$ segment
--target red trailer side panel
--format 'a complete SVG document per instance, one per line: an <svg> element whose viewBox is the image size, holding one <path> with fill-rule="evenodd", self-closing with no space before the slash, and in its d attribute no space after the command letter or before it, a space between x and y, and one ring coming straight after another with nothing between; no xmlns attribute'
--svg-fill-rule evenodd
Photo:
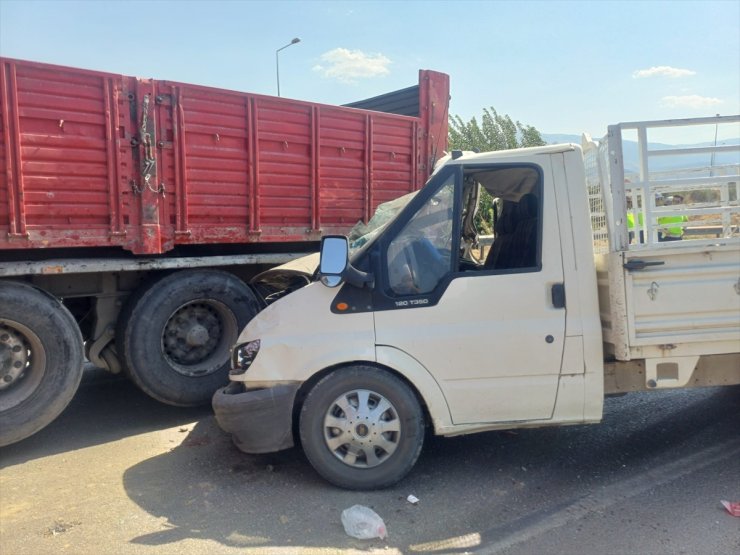
<svg viewBox="0 0 740 555"><path fill-rule="evenodd" d="M8 237L11 232L10 223L10 199L9 197L10 185L13 181L12 167L8 159L10 155L9 148L10 140L9 136L10 132L9 127L6 122L8 118L9 109L8 105L9 97L6 91L6 84L5 65L0 68L0 181L0 242L2 237Z"/></svg>
<svg viewBox="0 0 740 555"><path fill-rule="evenodd" d="M2 58L0 78L0 249L59 247L119 246L138 254L164 253L178 244L244 243L315 240L323 233L345 232L360 219L367 220L377 205L421 186L446 146L448 83L447 75L420 71L419 117L331 106L164 81L149 80Z"/></svg>

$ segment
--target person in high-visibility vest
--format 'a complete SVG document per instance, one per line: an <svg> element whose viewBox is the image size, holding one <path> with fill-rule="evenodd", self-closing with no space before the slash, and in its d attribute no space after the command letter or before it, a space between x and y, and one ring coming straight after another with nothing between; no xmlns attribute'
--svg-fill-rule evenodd
<svg viewBox="0 0 740 555"><path fill-rule="evenodd" d="M671 226L670 224L680 224L688 222L688 216L675 215L677 216L663 216L658 218L658 242L682 240L684 232L684 226L680 225ZM634 239L635 218L632 209L631 199L627 198L627 212L626 219L630 242ZM638 213L638 224L640 229L639 236L639 243L644 243L643 224L643 214L641 210ZM674 195L669 198L668 204L681 204L684 198L680 195ZM662 206L666 205L666 198L661 195L656 195L656 206Z"/></svg>
<svg viewBox="0 0 740 555"><path fill-rule="evenodd" d="M629 239L631 243L634 238L634 216L633 212L629 211L627 213L627 226L629 234ZM644 242L643 228L643 219L642 212L638 212L638 221L640 229L639 234L640 239L639 242L642 243Z"/></svg>
<svg viewBox="0 0 740 555"><path fill-rule="evenodd" d="M677 216L665 216L658 218L658 224L661 228L658 232L658 241L662 242L669 241L683 240L684 228L682 225L672 226L668 224L680 224L688 222L688 216L675 215ZM668 204L683 204L683 197L680 195L674 195L667 199L661 195L656 198L656 204L660 206Z"/></svg>
<svg viewBox="0 0 740 555"><path fill-rule="evenodd" d="M631 243L634 239L635 235L634 231L635 225L634 218L634 214L632 211L632 199L628 196L626 200L627 206L627 225L629 236L629 242ZM642 211L638 211L638 222L640 230L639 233L639 243L644 243L643 222L643 216ZM625 181L629 184L629 179Z"/></svg>

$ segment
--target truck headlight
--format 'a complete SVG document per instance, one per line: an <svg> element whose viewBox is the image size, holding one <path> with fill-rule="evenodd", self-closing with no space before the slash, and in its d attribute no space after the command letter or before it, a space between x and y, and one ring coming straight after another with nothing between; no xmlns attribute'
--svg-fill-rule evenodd
<svg viewBox="0 0 740 555"><path fill-rule="evenodd" d="M233 349L232 356L232 368L229 373L231 375L239 375L245 373L251 365L259 351L261 342L257 339L249 342L238 345Z"/></svg>

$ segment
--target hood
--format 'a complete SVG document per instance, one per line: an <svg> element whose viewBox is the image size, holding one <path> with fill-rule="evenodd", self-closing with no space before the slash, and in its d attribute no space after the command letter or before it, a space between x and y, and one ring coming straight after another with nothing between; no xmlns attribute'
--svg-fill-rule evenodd
<svg viewBox="0 0 740 555"><path fill-rule="evenodd" d="M270 304L280 298L311 283L319 264L320 253L313 253L308 255L298 258L260 273L250 280L250 283L266 305Z"/></svg>

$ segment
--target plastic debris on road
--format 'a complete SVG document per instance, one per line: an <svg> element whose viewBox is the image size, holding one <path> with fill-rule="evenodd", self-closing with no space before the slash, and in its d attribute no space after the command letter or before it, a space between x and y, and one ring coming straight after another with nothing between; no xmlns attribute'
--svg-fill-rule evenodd
<svg viewBox="0 0 740 555"><path fill-rule="evenodd" d="M355 505L341 512L341 519L345 532L350 536L359 539L371 539L376 538L385 539L387 535L385 524L381 517L370 508L360 505Z"/></svg>
<svg viewBox="0 0 740 555"><path fill-rule="evenodd" d="M412 494L411 494L407 497L407 501L412 504L417 504L419 501L419 499L415 496Z"/></svg>
<svg viewBox="0 0 740 555"><path fill-rule="evenodd" d="M731 502L722 500L721 503L726 509L730 514L736 517L740 517L740 502Z"/></svg>

